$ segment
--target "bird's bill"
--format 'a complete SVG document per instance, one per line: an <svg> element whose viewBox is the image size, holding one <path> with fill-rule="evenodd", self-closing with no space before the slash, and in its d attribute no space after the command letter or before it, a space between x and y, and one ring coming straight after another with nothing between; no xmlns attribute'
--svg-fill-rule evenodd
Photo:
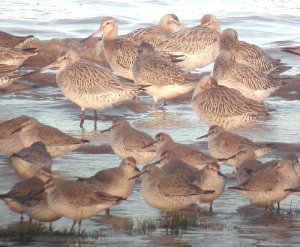
<svg viewBox="0 0 300 247"><path fill-rule="evenodd" d="M108 128L101 131L99 132L102 133L107 132L111 130L112 128L112 126Z"/></svg>
<svg viewBox="0 0 300 247"><path fill-rule="evenodd" d="M53 63L44 67L31 71L30 72L19 75L19 77L23 77L35 74L45 70L52 69L56 69L60 67L58 61L57 61Z"/></svg>
<svg viewBox="0 0 300 247"><path fill-rule="evenodd" d="M179 23L177 23L178 25L178 31L183 29L186 28L183 24Z"/></svg>
<svg viewBox="0 0 300 247"><path fill-rule="evenodd" d="M230 156L226 158L218 158L217 161L220 162L225 162L230 160L233 159L237 158L238 156L244 152L244 150L240 150L242 151L238 151L237 153Z"/></svg>
<svg viewBox="0 0 300 247"><path fill-rule="evenodd" d="M140 173L142 171L137 167L134 168L135 171Z"/></svg>
<svg viewBox="0 0 300 247"><path fill-rule="evenodd" d="M143 171L134 176L129 178L128 180L136 179L137 178L142 176L145 172L146 171Z"/></svg>
<svg viewBox="0 0 300 247"><path fill-rule="evenodd" d="M102 28L101 27L98 29L86 38L80 41L80 43L82 43L87 40L93 37L102 32Z"/></svg>
<svg viewBox="0 0 300 247"><path fill-rule="evenodd" d="M149 147L153 145L158 141L156 140L142 147L142 149Z"/></svg>
<svg viewBox="0 0 300 247"><path fill-rule="evenodd" d="M36 69L38 70L34 70L23 74L19 75L19 77L23 77L35 74L40 72L42 70L40 69Z"/></svg>
<svg viewBox="0 0 300 247"><path fill-rule="evenodd" d="M217 174L220 176L225 177L223 178L227 178L226 175L225 175L219 171Z"/></svg>
<svg viewBox="0 0 300 247"><path fill-rule="evenodd" d="M197 139L197 140L201 139L206 138L210 135L208 134L201 136L195 139Z"/></svg>
<svg viewBox="0 0 300 247"><path fill-rule="evenodd" d="M52 179L53 178L49 178L45 183L44 189L43 187L42 189L38 191L33 194L32 195L32 196L36 196L44 192L50 187L50 183L49 183Z"/></svg>
<svg viewBox="0 0 300 247"><path fill-rule="evenodd" d="M163 159L160 159L154 162L148 164L150 165L155 165L159 164L162 160Z"/></svg>
<svg viewBox="0 0 300 247"><path fill-rule="evenodd" d="M56 69L60 67L60 60L58 60L46 66L41 68L40 70L39 68L40 71L45 70L52 69Z"/></svg>

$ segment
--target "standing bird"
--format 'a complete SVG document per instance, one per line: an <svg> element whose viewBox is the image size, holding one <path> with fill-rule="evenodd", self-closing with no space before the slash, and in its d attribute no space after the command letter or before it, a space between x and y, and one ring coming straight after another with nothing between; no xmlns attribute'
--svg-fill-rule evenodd
<svg viewBox="0 0 300 247"><path fill-rule="evenodd" d="M239 91L218 84L215 78L210 76L205 76L199 81L194 90L192 99L192 103L194 110L202 119L205 122L209 125L218 125L228 129L234 128L252 123L260 117L268 116L268 110L264 104L244 97Z"/></svg>
<svg viewBox="0 0 300 247"><path fill-rule="evenodd" d="M242 148L238 155L239 155L244 152L244 158L241 164L237 170L237 179L239 183L241 183L247 179L251 177L256 173L260 171L269 167L275 167L280 160L271 160L267 162L263 163L255 159L255 155L254 152L249 149ZM293 165L298 178L300 178L300 168L298 158L296 154L292 153L288 153L283 158L291 161Z"/></svg>
<svg viewBox="0 0 300 247"><path fill-rule="evenodd" d="M144 42L149 43L155 47L159 44L166 41L173 34L177 31L183 28L183 26L180 22L178 18L175 14L165 14L160 20L159 24L148 27L142 28L137 29L127 34L122 36L123 37L139 44Z"/></svg>
<svg viewBox="0 0 300 247"><path fill-rule="evenodd" d="M34 143L39 141L44 143L46 147L48 153L53 157L57 157L74 150L78 148L88 142L88 140L80 139L71 136L63 132L58 129L51 126L40 123L37 119L27 116L22 116L3 122L0 126L0 152L9 155L16 153L25 147L29 147Z"/></svg>
<svg viewBox="0 0 300 247"><path fill-rule="evenodd" d="M12 166L15 170L18 175L22 178L29 178L34 176L38 170L42 167L48 167L51 171L52 159L50 155L47 151L46 147L43 142L34 142L30 147L26 147L22 149L18 152L14 154L10 157Z"/></svg>
<svg viewBox="0 0 300 247"><path fill-rule="evenodd" d="M203 153L187 145L175 142L171 137L171 136L165 133L159 133L155 136L155 140L149 143L142 148L147 148L151 146L155 146L156 150L156 159L159 160L163 152L167 151L171 151L175 153L182 161L200 170L205 167L206 164L217 162L218 161L209 155Z"/></svg>
<svg viewBox="0 0 300 247"><path fill-rule="evenodd" d="M195 185L191 185L183 179L175 175L169 175L164 172L159 168L155 166L150 164L143 167L143 169L141 173L131 178L141 177L142 181L142 185L141 190L144 198L147 203L152 207L165 211L176 211L180 209L184 208L199 201L199 196L206 194L210 194L214 192L209 190L204 190Z"/></svg>
<svg viewBox="0 0 300 247"><path fill-rule="evenodd" d="M231 88L238 90L244 97L260 102L269 96L276 90L285 84L279 76L264 73L250 66L242 64L237 62L231 52L222 50L216 60L214 64L212 75L215 77L219 84Z"/></svg>
<svg viewBox="0 0 300 247"><path fill-rule="evenodd" d="M225 187L226 180L226 176L220 172L220 166L216 163L210 163L201 170L192 177L191 180L192 184L194 184L200 187L205 190L214 190L214 193L201 196L201 202L206 202L210 203L209 211L212 212L212 209L213 201L220 197L224 191Z"/></svg>
<svg viewBox="0 0 300 247"><path fill-rule="evenodd" d="M141 90L142 92L144 88L138 86L122 82L109 71L105 68L88 60L80 59L79 55L74 51L70 50L62 54L62 56L55 62L41 69L59 68L56 77L56 81L63 95L81 108L81 118L80 125L81 129L85 120L85 109L94 109L94 124L96 129L97 114L95 110L102 110L113 107L120 104L125 101L137 96Z"/></svg>
<svg viewBox="0 0 300 247"><path fill-rule="evenodd" d="M205 66L214 61L218 55L219 49L219 41L220 37L221 29L220 25L216 17L210 14L205 14L201 19L201 25L196 26L182 29L177 32L171 36L168 40L160 44L156 47L159 51L164 52L175 55L179 55L184 56L184 61L177 64L185 70L189 71L196 68L200 68Z"/></svg>
<svg viewBox="0 0 300 247"><path fill-rule="evenodd" d="M199 80L199 76L196 76L196 74L190 74L186 73L176 65L164 57L156 53L153 46L148 43L141 43L138 48L138 55L136 59L133 64L132 71L134 82L138 85L152 85L146 88L146 92L153 97L156 104L159 99L171 99L176 97L187 93L193 90L196 82Z"/></svg>
<svg viewBox="0 0 300 247"><path fill-rule="evenodd" d="M118 22L114 18L110 17L104 17L101 22L100 28L93 33L85 39L80 42L82 42L92 37L101 32L103 32L103 40L102 38L104 52L107 62L115 73L120 76L133 81L132 71L132 67L135 60L138 54L137 43L134 42L122 36L118 36Z"/></svg>
<svg viewBox="0 0 300 247"><path fill-rule="evenodd" d="M111 168L99 171L94 175L90 177L86 178L80 178L79 181L85 182L89 184L94 188L100 191L104 192L113 196L117 196L126 199L131 195L134 189L135 184L135 180L130 178L141 172L136 166L136 160L132 157L124 158L118 167ZM109 209L107 209L105 214L109 215Z"/></svg>
<svg viewBox="0 0 300 247"><path fill-rule="evenodd" d="M299 183L299 180L291 160L285 159L281 159L275 166L271 166L256 173L251 177L247 179L238 185L233 187L229 187L230 190L237 192L248 198L250 202L257 205L264 206L270 210L271 210L274 203L279 202L287 197L290 193L289 189L293 189L297 187Z"/></svg>
<svg viewBox="0 0 300 247"><path fill-rule="evenodd" d="M72 231L78 220L78 233L80 232L81 222L84 219L90 218L97 213L103 210L110 208L114 205L119 203L124 198L113 196L108 194L97 190L87 183L83 183L79 181L69 180L65 180L61 178L54 178L50 176L47 181L45 185L45 189L40 191L41 194L44 190L47 194L47 202L50 208L57 214L68 218L74 220L71 230Z"/></svg>
<svg viewBox="0 0 300 247"><path fill-rule="evenodd" d="M191 166L180 159L176 152L172 151L164 151L161 155L159 160L154 163L160 163L161 170L167 174L174 175L204 190L210 190L215 192L210 194L206 194L199 196L199 202L210 202L210 212L212 212L212 205L213 201L219 197L223 193L225 186L225 176L220 171L220 166L216 163L212 163L208 164L202 169L200 171Z"/></svg>
<svg viewBox="0 0 300 247"><path fill-rule="evenodd" d="M110 131L110 141L113 151L122 159L132 156L136 160L138 164L144 164L155 159L155 146L147 149L142 148L146 145L154 141L152 137L146 133L142 131L136 129L130 125L124 117L119 117L114 120L111 127L107 129L101 131L101 133L105 132Z"/></svg>
<svg viewBox="0 0 300 247"><path fill-rule="evenodd" d="M229 157L233 156L241 151L241 148L248 149L254 152L255 158L259 158L275 150L274 143L255 143L248 139L244 137L225 130L222 126L212 125L209 129L207 134L202 136L196 139L200 139L208 137L208 148L211 155L216 159L225 157ZM240 166L241 162L241 159L238 154L237 157L226 160L225 163L229 166L236 168Z"/></svg>
<svg viewBox="0 0 300 247"><path fill-rule="evenodd" d="M282 73L287 70L291 68L290 66L282 66L279 59L274 59L270 57L260 48L254 44L250 44L246 42L238 40L238 34L236 30L229 28L222 32L220 39L220 50L224 50L228 51L233 55L236 62L246 65L251 66L263 72Z"/></svg>
<svg viewBox="0 0 300 247"><path fill-rule="evenodd" d="M51 222L56 220L60 218L60 215L56 213L51 209L47 203L46 192L40 193L41 190L44 190L45 183L47 179L50 174L50 169L47 167L41 167L33 177L26 179L22 180L15 184L9 192L0 196L10 208L14 211L18 213L22 213L24 212L29 215L29 217L39 222ZM17 204L20 210L16 210L16 206Z"/></svg>

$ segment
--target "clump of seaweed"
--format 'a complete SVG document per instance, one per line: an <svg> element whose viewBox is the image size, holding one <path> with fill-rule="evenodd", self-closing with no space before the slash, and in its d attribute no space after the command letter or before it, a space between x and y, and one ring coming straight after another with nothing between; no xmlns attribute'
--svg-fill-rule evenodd
<svg viewBox="0 0 300 247"><path fill-rule="evenodd" d="M158 223L157 219L153 218L147 218L145 219L138 219L137 218L136 223L133 229L133 232L135 232L139 234L149 234L153 232L157 229L158 225Z"/></svg>
<svg viewBox="0 0 300 247"><path fill-rule="evenodd" d="M54 239L60 238L69 239L75 238L79 238L82 240L94 239L95 240L106 235L100 230L99 231L87 232L83 229L79 232L73 229L72 231L66 228L58 230L53 229L39 224L23 223L18 225L9 226L4 228L0 228L0 246L6 246L6 243L11 242L17 242L23 244L29 243L40 238L47 239L56 238Z"/></svg>
<svg viewBox="0 0 300 247"><path fill-rule="evenodd" d="M185 233L190 229L196 227L197 220L193 216L193 218L186 216L188 215L177 213L179 214L174 214L161 219L160 220L160 227L164 229L165 230L167 234L174 234L176 235Z"/></svg>
<svg viewBox="0 0 300 247"><path fill-rule="evenodd" d="M157 218L148 218L136 219L132 227L132 233L141 234L151 234L157 231L163 231L167 234L176 235L180 234L184 234L190 231L199 230L199 229L207 231L215 231L232 230L236 228L233 224L228 224L228 222L221 219L201 217L197 217L185 214L180 212L169 215Z"/></svg>

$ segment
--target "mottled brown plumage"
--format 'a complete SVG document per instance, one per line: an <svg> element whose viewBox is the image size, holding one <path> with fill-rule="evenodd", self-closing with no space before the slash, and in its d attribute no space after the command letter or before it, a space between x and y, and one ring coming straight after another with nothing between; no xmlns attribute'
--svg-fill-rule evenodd
<svg viewBox="0 0 300 247"><path fill-rule="evenodd" d="M104 67L95 63L84 59L80 59L79 55L74 51L71 50L64 53L56 62L45 67L42 69L59 68L56 78L56 81L63 95L67 97L71 101L80 107L82 111L80 126L82 127L85 119L85 109L102 110L113 107L138 95L140 91L143 91L143 87L123 82Z"/></svg>
<svg viewBox="0 0 300 247"><path fill-rule="evenodd" d="M203 121L210 125L217 125L222 126L227 129L235 128L244 125L251 123L260 117L269 115L267 109L263 103L257 102L250 99L246 98L238 91L218 84L214 78L210 76L205 76L199 81L194 90L192 101L193 107Z"/></svg>
<svg viewBox="0 0 300 247"><path fill-rule="evenodd" d="M181 55L185 56L183 62L177 64L184 69L189 71L195 68L203 67L212 62L217 57L219 50L219 42L221 29L219 24L215 16L208 14L201 17L201 25L195 26L196 27L185 28L177 32L173 35L166 41L157 46L157 49L161 51L176 55Z"/></svg>
<svg viewBox="0 0 300 247"><path fill-rule="evenodd" d="M195 83L199 79L193 74L189 74L185 72L179 67L175 64L170 61L166 58L156 53L153 46L147 43L141 43L138 48L138 54L137 58L134 63L132 69L133 78L135 83L139 85L152 85L146 88L146 92L152 96L153 96L155 102L157 103L159 99L171 99L176 97L187 93L193 90Z"/></svg>
<svg viewBox="0 0 300 247"><path fill-rule="evenodd" d="M114 18L110 17L106 17L102 19L100 29L103 33L103 43L104 53L107 61L110 66L115 73L129 80L133 80L132 71L132 67L138 53L137 47L137 43L123 37L122 36L118 37L118 23Z"/></svg>
<svg viewBox="0 0 300 247"><path fill-rule="evenodd" d="M4 47L0 46L0 65L2 66L6 65L12 67L8 67L10 70L15 69L17 69L21 67L25 60L32 56L36 54L36 53L29 52L16 48Z"/></svg>
<svg viewBox="0 0 300 247"><path fill-rule="evenodd" d="M158 25L154 25L149 27L141 28L135 30L127 34L122 36L139 44L143 42L145 42L149 43L155 47L157 45L161 43L166 41L169 37L177 31L183 28L183 27L178 18L175 14L165 14L161 19Z"/></svg>
<svg viewBox="0 0 300 247"><path fill-rule="evenodd" d="M226 86L240 91L243 96L247 98L261 102L266 98L273 92L286 83L280 78L270 74L266 74L250 66L239 63L235 61L234 55L227 51L221 50L216 60L214 66L212 75L217 79L219 85Z"/></svg>
<svg viewBox="0 0 300 247"><path fill-rule="evenodd" d="M220 49L229 51L233 55L236 62L251 66L261 71L265 72L269 72L275 70L281 73L291 68L290 66L281 66L280 59L274 59L268 56L262 49L255 45L247 43L248 42L238 40L238 34L236 30L229 28L222 32L220 40Z"/></svg>

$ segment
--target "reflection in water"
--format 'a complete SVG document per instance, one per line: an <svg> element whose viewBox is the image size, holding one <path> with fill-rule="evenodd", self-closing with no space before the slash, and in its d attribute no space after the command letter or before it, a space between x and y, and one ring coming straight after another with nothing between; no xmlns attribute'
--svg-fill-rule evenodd
<svg viewBox="0 0 300 247"><path fill-rule="evenodd" d="M263 208L261 208L249 205L238 208L238 212L241 216L241 223L244 227L239 228L238 234L240 238L254 239L257 243L264 241L264 245L270 245L275 243L281 246L281 245L286 246L290 244L298 244L300 239L300 235L298 230L300 226L299 219L299 215L294 214L292 211L283 210L279 215L275 213L271 214L267 213Z"/></svg>
<svg viewBox="0 0 300 247"><path fill-rule="evenodd" d="M188 122L178 117L177 113L172 112L168 112L168 110L155 109L155 110L148 115L149 119L140 119L136 121L136 126L141 128L156 129L163 129L161 128L168 129L177 129L182 128L188 125Z"/></svg>

